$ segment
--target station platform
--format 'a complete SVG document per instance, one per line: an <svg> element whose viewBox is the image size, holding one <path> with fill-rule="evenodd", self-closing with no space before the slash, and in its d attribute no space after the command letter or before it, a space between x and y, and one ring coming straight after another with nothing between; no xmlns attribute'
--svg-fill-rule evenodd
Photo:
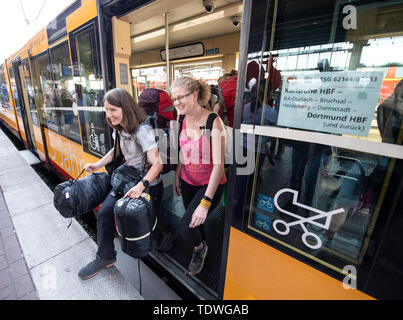
<svg viewBox="0 0 403 320"><path fill-rule="evenodd" d="M27 150L18 151L0 128L0 300L123 300L168 299L178 300L179 298L169 287L141 262L142 295L138 292L139 280L137 261L121 252L119 242L115 238L115 247L118 252L117 261L114 267L102 270L99 274L89 280L81 280L78 276L78 271L95 257L97 245L74 218L69 228L70 219L64 219L53 206L53 192L30 166L39 160Z"/></svg>

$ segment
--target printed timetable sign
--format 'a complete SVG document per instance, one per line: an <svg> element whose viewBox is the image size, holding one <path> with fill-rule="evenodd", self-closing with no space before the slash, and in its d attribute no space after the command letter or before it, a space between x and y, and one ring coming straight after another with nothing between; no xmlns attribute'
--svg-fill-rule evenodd
<svg viewBox="0 0 403 320"><path fill-rule="evenodd" d="M285 76L283 83L278 120L277 125L282 126L339 134L347 134L359 136L368 136L369 131L378 99L383 76L383 72L371 72L350 71L346 72L323 72L311 74L297 74Z"/></svg>

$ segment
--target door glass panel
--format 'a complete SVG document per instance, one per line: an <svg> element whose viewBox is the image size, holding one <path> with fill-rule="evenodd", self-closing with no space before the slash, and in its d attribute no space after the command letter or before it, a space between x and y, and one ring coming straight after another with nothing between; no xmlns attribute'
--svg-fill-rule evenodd
<svg viewBox="0 0 403 320"><path fill-rule="evenodd" d="M401 194L401 186L393 177L401 181L403 172L400 160L367 152L332 146L325 137L337 136L343 139L361 139L364 146L369 141L381 142L383 150L403 144L403 82L401 72L403 57L395 52L402 52L402 23L403 4L362 1L352 1L344 14L344 6L332 1L313 3L285 0L276 2L254 1L248 51L248 60L242 110L242 123L256 126L298 129L301 134L289 129L289 140L268 135L253 137L256 159L254 172L249 175L237 176L238 195L246 195L234 201L244 206L243 229L295 257L341 280L348 274L349 266L355 270L354 280L358 280L358 289L365 290L372 264L381 239L388 227L387 220L397 212L387 199L398 199ZM297 136L307 132L324 133L322 141L307 142ZM385 268L396 275L395 262L403 259L401 252ZM370 27L365 22L369 16L373 17ZM251 136L244 133L244 141Z"/></svg>
<svg viewBox="0 0 403 320"><path fill-rule="evenodd" d="M22 65L24 77L25 86L27 93L27 97L29 105L29 109L33 125L39 126L39 124L36 106L35 96L34 89L32 83L31 74L28 60L27 59L22 62Z"/></svg>
<svg viewBox="0 0 403 320"><path fill-rule="evenodd" d="M57 133L61 133L60 122L60 115L56 113L55 104L55 97L54 84L51 75L51 69L49 59L49 55L48 51L40 55L35 58L37 66L40 86L40 91L42 98L40 101L40 107L43 111L46 127L51 130Z"/></svg>
<svg viewBox="0 0 403 320"><path fill-rule="evenodd" d="M62 135L78 143L81 143L79 126L78 123L78 112L76 108L74 108L76 103L74 85L71 64L68 43L67 41L62 44L50 50L52 64L51 68L53 76L54 94L54 102L56 110L56 113L60 119L61 131Z"/></svg>
<svg viewBox="0 0 403 320"><path fill-rule="evenodd" d="M39 121L43 127L47 125L46 117L43 106L44 104L43 92L41 86L41 79L38 62L39 56L38 56L31 58L32 81L33 89L34 87L35 100L37 104L38 109L37 107L39 119Z"/></svg>
<svg viewBox="0 0 403 320"><path fill-rule="evenodd" d="M82 133L83 149L88 152L97 156L104 156L111 146L111 143L105 118L105 113L101 108L103 105L103 99L104 89L101 71L95 31L93 27L89 27L75 34L72 39L74 54L73 52L74 81Z"/></svg>
<svg viewBox="0 0 403 320"><path fill-rule="evenodd" d="M12 90L14 100L16 108L17 114L17 115L22 118L21 105L20 98L17 90L16 79L15 81L14 71L12 67L10 69L9 67L10 77L10 82Z"/></svg>

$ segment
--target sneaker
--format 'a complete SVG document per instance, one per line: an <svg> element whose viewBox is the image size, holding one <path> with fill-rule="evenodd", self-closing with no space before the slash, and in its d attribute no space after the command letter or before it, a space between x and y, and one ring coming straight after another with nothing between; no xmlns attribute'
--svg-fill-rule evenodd
<svg viewBox="0 0 403 320"><path fill-rule="evenodd" d="M79 271L78 276L82 279L87 279L91 278L96 275L104 268L110 268L115 264L116 260L117 259L113 259L107 260L102 258L97 255L95 259Z"/></svg>
<svg viewBox="0 0 403 320"><path fill-rule="evenodd" d="M203 241L203 245L202 249L198 250L194 249L192 259L189 266L189 272L191 275L195 275L201 272L201 271L203 267L204 261L206 257L208 248L206 242Z"/></svg>
<svg viewBox="0 0 403 320"><path fill-rule="evenodd" d="M177 237L177 234L175 233L163 233L163 237L160 242L158 246L158 251L165 252L169 251L172 247L174 243L174 241Z"/></svg>

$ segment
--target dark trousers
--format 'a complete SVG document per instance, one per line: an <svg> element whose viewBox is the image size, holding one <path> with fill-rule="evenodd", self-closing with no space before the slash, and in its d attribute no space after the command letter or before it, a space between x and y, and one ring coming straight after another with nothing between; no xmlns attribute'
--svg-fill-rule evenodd
<svg viewBox="0 0 403 320"><path fill-rule="evenodd" d="M115 225L114 218L114 208L115 204L121 197L121 195L116 195L111 191L106 198L98 211L97 222L97 238L98 248L97 255L102 258L110 260L116 258L116 252L114 248ZM158 221L160 221L161 215L161 203L163 191L163 181L154 186L149 187L149 193L152 198L153 209L157 216Z"/></svg>
<svg viewBox="0 0 403 320"><path fill-rule="evenodd" d="M185 240L191 240L194 247L198 246L201 242L205 240L205 234L203 224L199 225L200 226L194 228L190 228L189 225L192 219L192 216L195 210L198 206L207 189L207 185L201 186L195 186L187 183L181 179L180 181L180 185L182 196L183 201L186 211L180 222L178 231L181 238ZM224 189L224 184L220 184L216 191L210 208L208 214L218 205L220 200L221 200Z"/></svg>

